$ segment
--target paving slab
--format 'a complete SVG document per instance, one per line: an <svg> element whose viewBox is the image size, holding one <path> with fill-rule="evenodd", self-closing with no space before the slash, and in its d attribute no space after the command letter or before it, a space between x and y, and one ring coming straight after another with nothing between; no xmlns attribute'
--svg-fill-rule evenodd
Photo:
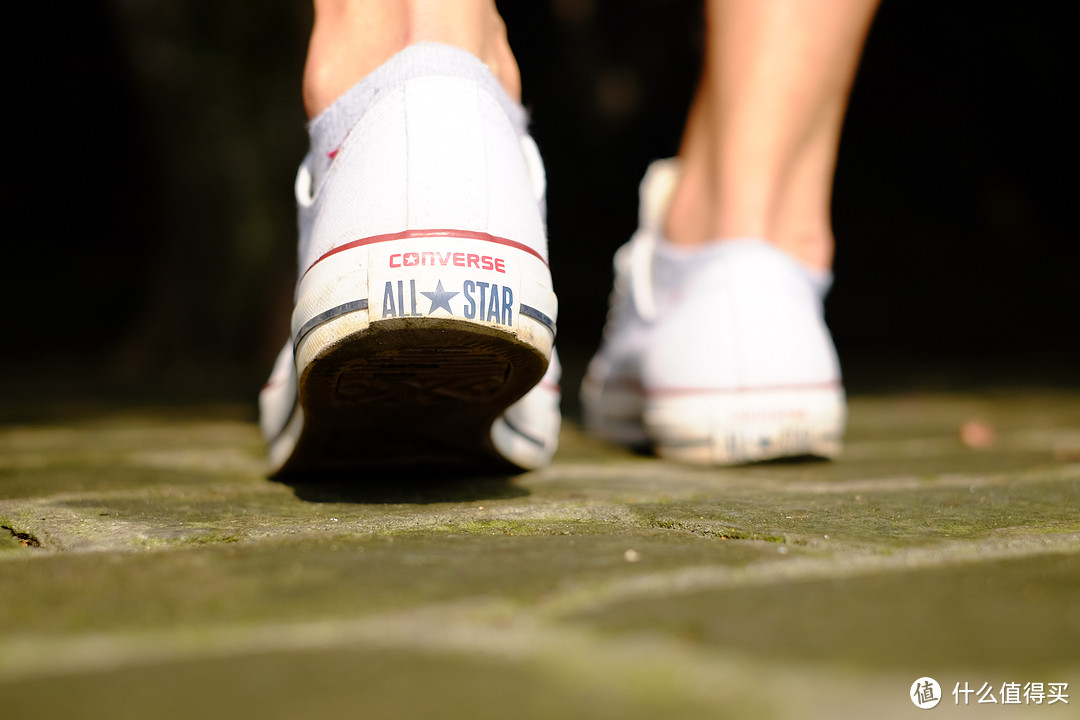
<svg viewBox="0 0 1080 720"><path fill-rule="evenodd" d="M916 678L932 676L941 684L940 716L1074 718L1079 697L1014 697L1024 683L1053 683L1057 695L1075 694L1080 678L1080 394L1016 391L989 395L910 395L853 398L846 453L839 459L708 469L681 466L597 442L567 422L556 464L541 471L504 477L359 472L318 482L288 484L267 479L259 436L247 406L118 409L0 427L0 715L18 718L293 717L302 712L330 717L719 718L908 717L920 713L908 696Z"/></svg>

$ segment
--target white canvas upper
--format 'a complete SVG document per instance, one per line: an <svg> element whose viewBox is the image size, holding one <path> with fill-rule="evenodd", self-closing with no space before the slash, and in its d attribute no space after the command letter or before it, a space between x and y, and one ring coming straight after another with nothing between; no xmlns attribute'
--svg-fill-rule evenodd
<svg viewBox="0 0 1080 720"><path fill-rule="evenodd" d="M661 161L652 165L642 183L641 226L631 241L617 252L615 289L602 347L590 363L583 389L587 425L592 431L616 441L657 445L662 452L696 462L735 462L806 453L832 454L843 426L843 398L838 360L821 312L830 277L811 270L768 243L757 239L724 239L699 248L680 248L663 239L662 224L678 170L674 161ZM811 438L805 442L786 438L797 436Z"/></svg>
<svg viewBox="0 0 1080 720"><path fill-rule="evenodd" d="M547 260L547 246L541 207L544 192L542 168L531 137L518 135L497 101L474 81L456 77L430 76L407 80L403 86L379 95L336 151L326 174L316 181L313 165L322 160L309 155L299 174L298 190L302 219L299 265L302 273L330 250L356 239L410 230L455 229L482 232L523 243Z"/></svg>

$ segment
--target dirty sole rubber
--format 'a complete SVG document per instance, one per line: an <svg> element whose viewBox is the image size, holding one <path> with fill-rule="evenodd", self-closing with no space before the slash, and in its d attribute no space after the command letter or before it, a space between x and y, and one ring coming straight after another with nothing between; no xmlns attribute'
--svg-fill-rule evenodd
<svg viewBox="0 0 1080 720"><path fill-rule="evenodd" d="M493 421L540 380L549 362L538 350L497 329L440 318L403 318L384 321L347 335L321 349L302 372L299 381L299 402L305 421L294 451L277 474L284 475L373 467L403 467L432 466L464 470L513 468L493 447L490 435Z"/></svg>

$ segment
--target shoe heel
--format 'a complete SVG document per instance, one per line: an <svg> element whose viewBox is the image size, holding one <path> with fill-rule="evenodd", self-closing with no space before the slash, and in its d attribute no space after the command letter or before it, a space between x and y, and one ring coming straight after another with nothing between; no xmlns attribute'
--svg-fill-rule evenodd
<svg viewBox="0 0 1080 720"><path fill-rule="evenodd" d="M316 264L302 280L299 295L310 301L298 303L293 325L299 329L295 343L299 404L307 420L283 472L296 468L313 469L424 464L461 467L497 466L502 458L491 440L492 422L543 378L553 349L555 304L546 263L533 254L495 238L432 231L375 238L349 246Z"/></svg>

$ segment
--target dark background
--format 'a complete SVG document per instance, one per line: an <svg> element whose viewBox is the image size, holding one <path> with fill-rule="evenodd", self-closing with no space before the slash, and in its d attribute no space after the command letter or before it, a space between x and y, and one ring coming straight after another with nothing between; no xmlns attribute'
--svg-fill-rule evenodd
<svg viewBox="0 0 1080 720"><path fill-rule="evenodd" d="M8 11L13 92L7 93L10 162L4 181L8 240L1 300L8 313L2 386L9 397L30 392L124 394L252 400L287 332L296 265L292 179L307 144L299 88L312 11L300 0L101 0L22 4ZM851 389L1071 385L1080 381L1079 250L1075 228L1075 119L1064 110L1075 83L1067 3L944 3L933 0L885 0L871 33L845 125L834 201L838 254L828 316ZM500 3L522 71L535 136L548 165L551 256L561 307L559 324L571 413L582 366L597 343L610 287L610 255L636 227L636 186L649 160L675 153L701 50L701 6L692 0L513 0Z"/></svg>

